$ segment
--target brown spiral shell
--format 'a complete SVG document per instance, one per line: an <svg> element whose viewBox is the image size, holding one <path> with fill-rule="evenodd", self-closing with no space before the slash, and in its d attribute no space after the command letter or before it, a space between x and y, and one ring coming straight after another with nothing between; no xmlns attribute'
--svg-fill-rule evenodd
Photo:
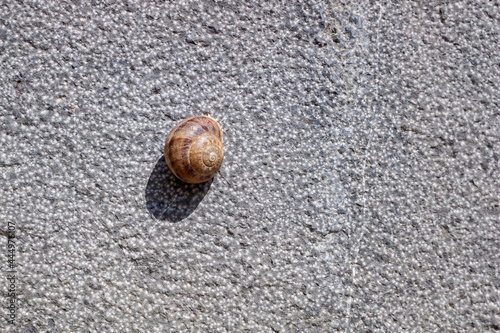
<svg viewBox="0 0 500 333"><path fill-rule="evenodd" d="M209 180L217 173L221 166L223 159L223 149L222 145L223 137L221 128L216 120L208 116L195 116L185 119L175 126L169 134L166 140L164 151L166 162L173 174L184 182L195 184L204 182Z"/></svg>

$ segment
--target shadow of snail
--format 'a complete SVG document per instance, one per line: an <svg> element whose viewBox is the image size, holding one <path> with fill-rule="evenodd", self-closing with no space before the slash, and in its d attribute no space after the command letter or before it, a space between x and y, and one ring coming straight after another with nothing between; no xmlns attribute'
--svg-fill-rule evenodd
<svg viewBox="0 0 500 333"><path fill-rule="evenodd" d="M206 182L197 184L189 184L180 180L171 172L166 163L163 155L156 164L149 178L145 193L146 205L148 210L152 216L159 220L166 220L172 222L178 222L188 217L196 208L203 199L210 188L213 178Z"/></svg>

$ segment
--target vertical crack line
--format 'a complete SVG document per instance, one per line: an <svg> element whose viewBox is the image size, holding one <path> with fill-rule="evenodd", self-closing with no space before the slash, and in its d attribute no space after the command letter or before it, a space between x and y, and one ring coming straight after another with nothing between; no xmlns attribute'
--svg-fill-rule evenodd
<svg viewBox="0 0 500 333"><path fill-rule="evenodd" d="M365 230L367 203L366 179L365 174L366 163L373 135L373 123L378 109L380 109L379 100L379 81L380 59L380 45L379 41L380 25L381 18L383 17L383 5L381 0L379 3L379 16L377 20L376 43L377 55L377 59L375 75L375 99L372 105L372 115L370 121L370 125L367 144L364 154L362 168L362 183L363 199L362 219L360 229L360 234L357 241L355 242L353 258L351 265L351 274L352 280L350 285L346 308L346 327L345 332L350 332L351 316L352 304L355 280L356 278L356 267L358 264L358 258L361 242L364 236Z"/></svg>

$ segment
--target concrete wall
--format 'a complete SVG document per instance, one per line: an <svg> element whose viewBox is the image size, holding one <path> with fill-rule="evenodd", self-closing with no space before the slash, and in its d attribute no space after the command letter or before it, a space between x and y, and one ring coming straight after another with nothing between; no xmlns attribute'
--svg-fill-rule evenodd
<svg viewBox="0 0 500 333"><path fill-rule="evenodd" d="M85 1L0 1L0 195L2 271L15 269L15 324L1 323L6 332L485 332L500 330L500 236L499 113L500 9L497 1ZM224 132L225 162L213 181L200 185L184 185L170 173L161 154L167 133L181 118L206 113L220 121ZM8 266L8 243L15 242L15 265ZM2 305L10 301L6 277L1 285ZM7 321L10 309L2 308L3 319Z"/></svg>

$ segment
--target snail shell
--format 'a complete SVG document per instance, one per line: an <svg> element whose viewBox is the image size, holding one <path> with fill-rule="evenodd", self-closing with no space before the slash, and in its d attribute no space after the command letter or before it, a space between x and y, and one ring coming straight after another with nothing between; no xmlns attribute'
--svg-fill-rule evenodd
<svg viewBox="0 0 500 333"><path fill-rule="evenodd" d="M208 116L194 116L185 119L175 126L169 134L166 140L164 151L166 162L172 173L182 181L193 184L205 182L212 178L219 170L223 161L223 149L222 145L223 137L221 128L216 120Z"/></svg>

